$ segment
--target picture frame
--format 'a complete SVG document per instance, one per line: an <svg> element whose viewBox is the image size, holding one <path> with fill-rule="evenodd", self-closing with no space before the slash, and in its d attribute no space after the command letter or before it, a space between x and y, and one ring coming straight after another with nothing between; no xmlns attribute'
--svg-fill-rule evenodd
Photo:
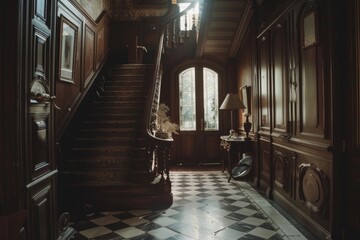
<svg viewBox="0 0 360 240"><path fill-rule="evenodd" d="M246 108L245 110L244 108L244 114L250 115L251 113L251 86L249 86L245 85L245 86L240 87L240 97L242 101Z"/></svg>
<svg viewBox="0 0 360 240"><path fill-rule="evenodd" d="M318 43L317 28L317 14L315 10L317 8L311 4L305 8L301 18L301 47L303 48L307 48L313 46Z"/></svg>
<svg viewBox="0 0 360 240"><path fill-rule="evenodd" d="M65 82L74 83L75 69L75 63L77 47L77 40L78 28L67 19L63 15L60 18L60 42L59 46L60 54L59 63L60 67L59 71L59 75L60 80Z"/></svg>

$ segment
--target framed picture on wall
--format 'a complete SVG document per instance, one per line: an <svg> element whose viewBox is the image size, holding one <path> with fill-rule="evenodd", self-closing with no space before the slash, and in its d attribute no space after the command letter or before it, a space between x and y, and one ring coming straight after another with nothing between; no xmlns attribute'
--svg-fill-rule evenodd
<svg viewBox="0 0 360 240"><path fill-rule="evenodd" d="M65 17L61 16L60 23L60 57L59 61L60 67L59 71L60 75L60 80L67 82L74 83L74 75L75 69L74 67L75 61L77 33L78 31L77 27L68 20Z"/></svg>
<svg viewBox="0 0 360 240"><path fill-rule="evenodd" d="M317 15L315 10L316 8L313 4L309 4L304 10L304 11L301 18L301 42L302 48L306 48L314 45L318 42L317 31Z"/></svg>
<svg viewBox="0 0 360 240"><path fill-rule="evenodd" d="M250 115L251 113L251 86L248 86L246 85L240 88L240 96L242 101L246 108L245 110L244 108L244 114Z"/></svg>

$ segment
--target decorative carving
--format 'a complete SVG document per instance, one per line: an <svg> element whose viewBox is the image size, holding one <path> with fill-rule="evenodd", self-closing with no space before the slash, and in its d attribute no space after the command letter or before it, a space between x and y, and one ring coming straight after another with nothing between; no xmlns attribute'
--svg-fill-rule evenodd
<svg viewBox="0 0 360 240"><path fill-rule="evenodd" d="M327 177L325 173L321 169L317 168L314 164L311 163L309 164L304 163L299 165L298 169L299 189L299 197L302 202L304 202L307 207L312 211L319 214L323 218L327 217L328 208L329 186Z"/></svg>
<svg viewBox="0 0 360 240"><path fill-rule="evenodd" d="M68 229L70 222L70 214L67 212L65 212L61 214L59 218L58 224L58 228L60 233L66 231Z"/></svg>
<svg viewBox="0 0 360 240"><path fill-rule="evenodd" d="M279 151L275 151L274 153L275 171L275 184L281 188L282 188L287 192L289 191L289 187L290 175L289 177L290 169L289 162L288 158Z"/></svg>
<svg viewBox="0 0 360 240"><path fill-rule="evenodd" d="M109 10L111 18L116 21L133 21L140 20L144 17L154 17L163 16L167 13L168 9L167 3L161 8L156 4L146 5L138 4L134 1L130 0L110 0L110 6Z"/></svg>

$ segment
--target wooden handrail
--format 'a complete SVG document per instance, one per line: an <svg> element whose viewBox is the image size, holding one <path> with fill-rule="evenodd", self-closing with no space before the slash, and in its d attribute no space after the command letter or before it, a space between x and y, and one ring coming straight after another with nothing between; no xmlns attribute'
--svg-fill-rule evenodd
<svg viewBox="0 0 360 240"><path fill-rule="evenodd" d="M156 137L153 132L154 113L157 111L159 105L160 97L162 74L162 66L161 61L162 57L164 34L164 29L159 36L159 42L158 47L156 52L154 69L149 91L147 98L144 115L144 132L147 140L148 148L149 168L154 177L161 175L161 180L170 186L169 166L168 162L170 161L170 150L173 144L173 139L164 139ZM152 168L151 165L156 166Z"/></svg>
<svg viewBox="0 0 360 240"><path fill-rule="evenodd" d="M165 139L156 137L153 131L153 126L155 118L155 112L157 111L160 101L162 74L162 58L164 46L164 40L166 25L184 15L187 11L195 6L196 2L193 2L183 11L173 16L170 16L166 18L160 23L158 44L155 54L154 65L154 69L149 89L144 114L144 124L143 128L147 140L148 146L149 169L154 175L154 177L161 175L161 179L168 184L170 184L169 167L170 155L170 151L173 144L173 138Z"/></svg>

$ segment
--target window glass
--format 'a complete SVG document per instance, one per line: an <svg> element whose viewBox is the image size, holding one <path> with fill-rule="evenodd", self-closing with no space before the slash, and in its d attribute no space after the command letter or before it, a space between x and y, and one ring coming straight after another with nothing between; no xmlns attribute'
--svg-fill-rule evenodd
<svg viewBox="0 0 360 240"><path fill-rule="evenodd" d="M203 72L203 85L204 115L204 131L218 130L219 128L218 103L218 74L210 69L204 67Z"/></svg>
<svg viewBox="0 0 360 240"><path fill-rule="evenodd" d="M194 67L185 70L179 74L179 103L180 131L187 131L196 130L196 110L195 87L195 68Z"/></svg>

